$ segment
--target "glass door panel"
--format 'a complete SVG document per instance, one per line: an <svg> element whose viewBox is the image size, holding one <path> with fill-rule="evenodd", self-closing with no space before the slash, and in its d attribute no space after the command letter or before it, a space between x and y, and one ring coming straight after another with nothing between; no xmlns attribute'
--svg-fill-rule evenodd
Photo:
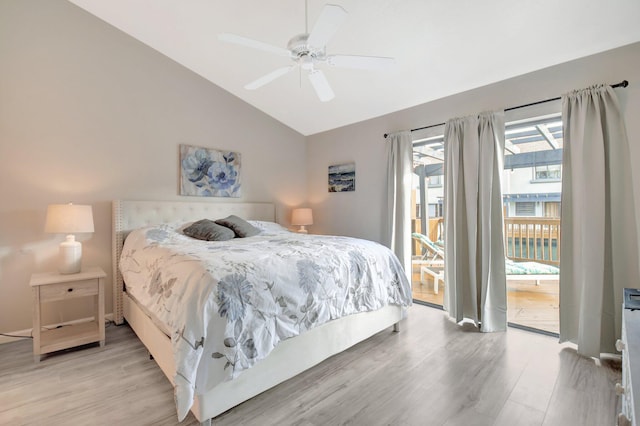
<svg viewBox="0 0 640 426"><path fill-rule="evenodd" d="M560 226L561 192L561 168L563 140L561 115L557 114L507 124L505 135L505 169L503 177L503 191L508 307L508 320L511 324L555 334L559 333L559 277L561 230Z"/></svg>
<svg viewBox="0 0 640 426"><path fill-rule="evenodd" d="M440 306L443 304L444 284L444 228L443 213L444 191L443 161L444 157L443 148L443 136L438 136L414 142L414 170L412 192L412 284L414 300Z"/></svg>
<svg viewBox="0 0 640 426"><path fill-rule="evenodd" d="M562 141L562 122L559 114L506 124L505 136L505 168L503 178L504 233L505 237L508 308L508 320L511 325L540 330L547 333L559 333L559 277L561 232L560 219ZM444 279L444 220L443 215L444 193L443 163L444 159L443 135L414 141L414 171L412 189L412 286L414 301L442 306L446 283Z"/></svg>

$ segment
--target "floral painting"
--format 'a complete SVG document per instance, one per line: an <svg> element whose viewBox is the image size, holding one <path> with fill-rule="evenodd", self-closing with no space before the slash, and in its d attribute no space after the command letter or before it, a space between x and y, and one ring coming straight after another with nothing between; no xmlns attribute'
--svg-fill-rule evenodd
<svg viewBox="0 0 640 426"><path fill-rule="evenodd" d="M355 191L355 163L350 163L346 164L328 166L328 192L336 192Z"/></svg>
<svg viewBox="0 0 640 426"><path fill-rule="evenodd" d="M180 170L181 176L180 195L215 197L230 197L237 198L241 196L241 153L223 151L186 145L180 145Z"/></svg>

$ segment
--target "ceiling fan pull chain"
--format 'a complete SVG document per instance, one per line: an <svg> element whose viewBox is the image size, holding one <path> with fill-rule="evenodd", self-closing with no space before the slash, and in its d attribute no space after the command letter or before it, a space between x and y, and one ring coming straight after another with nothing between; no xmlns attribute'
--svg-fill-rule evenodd
<svg viewBox="0 0 640 426"><path fill-rule="evenodd" d="M305 34L308 34L308 0L305 0Z"/></svg>

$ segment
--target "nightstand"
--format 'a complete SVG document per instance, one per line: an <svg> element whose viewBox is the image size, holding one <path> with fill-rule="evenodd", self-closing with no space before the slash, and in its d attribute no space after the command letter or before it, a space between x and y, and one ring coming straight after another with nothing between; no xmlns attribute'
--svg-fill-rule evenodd
<svg viewBox="0 0 640 426"><path fill-rule="evenodd" d="M36 273L31 276L30 285L33 291L33 341L34 361L39 362L42 354L99 341L102 347L105 343L104 283L105 273L100 267L89 267L76 274L61 274L56 272ZM43 303L64 300L90 297L94 298L94 321L78 323L48 330L42 330L41 317L41 307Z"/></svg>

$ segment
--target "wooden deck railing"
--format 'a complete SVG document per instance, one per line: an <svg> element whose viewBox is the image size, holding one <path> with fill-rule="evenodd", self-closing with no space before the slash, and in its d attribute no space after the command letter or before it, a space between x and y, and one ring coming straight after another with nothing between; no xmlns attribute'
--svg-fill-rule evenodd
<svg viewBox="0 0 640 426"><path fill-rule="evenodd" d="M505 229L504 228L506 255L511 259L518 261L535 261L559 266L560 260L560 248L561 234L559 218L530 217L509 217L504 219ZM433 241L443 240L443 217L429 219L428 230L428 236ZM420 220L416 219L413 224L414 232L420 232ZM419 254L419 248L416 244L415 250Z"/></svg>
<svg viewBox="0 0 640 426"><path fill-rule="evenodd" d="M560 261L560 249L561 239L560 218L528 217L510 217L504 219L505 225L505 236L507 253L507 257L516 260L531 260L555 265L559 265Z"/></svg>

